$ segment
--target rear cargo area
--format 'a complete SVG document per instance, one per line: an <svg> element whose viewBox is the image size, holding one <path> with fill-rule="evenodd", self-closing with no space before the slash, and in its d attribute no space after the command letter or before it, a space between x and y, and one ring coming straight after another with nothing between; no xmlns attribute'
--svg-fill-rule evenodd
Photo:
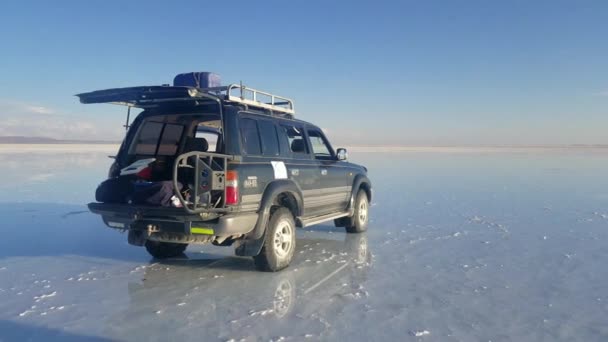
<svg viewBox="0 0 608 342"><path fill-rule="evenodd" d="M184 208L188 211L195 210L211 210L223 207L224 193L225 168L227 164L227 156L221 154L223 147L220 116L215 113L200 113L147 115L144 111L142 118L134 122L109 173L109 178L101 183L96 191L96 201L101 203L143 207Z"/></svg>

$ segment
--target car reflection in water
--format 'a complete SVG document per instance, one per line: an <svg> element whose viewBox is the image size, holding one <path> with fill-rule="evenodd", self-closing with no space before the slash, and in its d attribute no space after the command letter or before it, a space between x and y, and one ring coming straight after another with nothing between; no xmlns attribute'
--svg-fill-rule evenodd
<svg viewBox="0 0 608 342"><path fill-rule="evenodd" d="M194 339L202 341L213 340L276 340L282 337L321 338L327 333L338 313L347 311L346 306L364 307L367 294L364 288L367 273L371 266L371 254L368 247L366 234L328 234L324 232L307 231L305 236L299 237L295 260L289 268L277 273L256 272L250 258L229 257L220 259L185 259L168 261L147 266L142 282L128 284L130 302L127 311L112 318L108 325L109 335L134 340L161 340ZM327 239L329 235L343 240Z"/></svg>

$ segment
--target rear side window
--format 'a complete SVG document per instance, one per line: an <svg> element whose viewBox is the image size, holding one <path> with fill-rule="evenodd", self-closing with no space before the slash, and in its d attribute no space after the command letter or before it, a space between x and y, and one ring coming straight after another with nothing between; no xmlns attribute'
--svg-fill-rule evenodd
<svg viewBox="0 0 608 342"><path fill-rule="evenodd" d="M279 155L279 145L277 133L274 123L270 121L264 120L258 121L258 125L262 142L263 151L263 155L268 156L275 156Z"/></svg>
<svg viewBox="0 0 608 342"><path fill-rule="evenodd" d="M183 131L183 126L149 121L143 125L134 146L134 154L141 155L174 155L177 151Z"/></svg>
<svg viewBox="0 0 608 342"><path fill-rule="evenodd" d="M261 145L259 137L259 131L257 123L254 119L244 118L240 120L240 128L242 143L244 149L246 154L255 155L261 155Z"/></svg>
<svg viewBox="0 0 608 342"><path fill-rule="evenodd" d="M308 154L308 148L303 137L302 129L291 125L282 125L281 127L288 140L288 146L291 152L295 154Z"/></svg>

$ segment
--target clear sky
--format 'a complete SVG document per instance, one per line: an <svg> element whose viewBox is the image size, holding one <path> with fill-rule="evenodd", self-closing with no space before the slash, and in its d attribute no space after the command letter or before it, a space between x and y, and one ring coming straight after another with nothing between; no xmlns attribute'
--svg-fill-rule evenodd
<svg viewBox="0 0 608 342"><path fill-rule="evenodd" d="M297 115L326 129L334 142L349 144L429 145L434 144L608 144L608 1L343 1L174 1L4 1L0 5L0 135L38 135L62 138L121 140L125 109L110 105L80 105L74 93L114 87L170 83L175 74L190 71L215 71L227 82L239 82L295 99Z"/></svg>

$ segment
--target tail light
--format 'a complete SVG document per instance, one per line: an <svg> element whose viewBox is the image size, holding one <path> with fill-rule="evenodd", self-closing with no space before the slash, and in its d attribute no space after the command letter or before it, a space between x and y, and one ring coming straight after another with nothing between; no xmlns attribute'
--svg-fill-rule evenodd
<svg viewBox="0 0 608 342"><path fill-rule="evenodd" d="M237 171L227 171L226 175L225 192L226 197L225 202L226 205L234 205L238 204L239 199L238 180L238 175Z"/></svg>

